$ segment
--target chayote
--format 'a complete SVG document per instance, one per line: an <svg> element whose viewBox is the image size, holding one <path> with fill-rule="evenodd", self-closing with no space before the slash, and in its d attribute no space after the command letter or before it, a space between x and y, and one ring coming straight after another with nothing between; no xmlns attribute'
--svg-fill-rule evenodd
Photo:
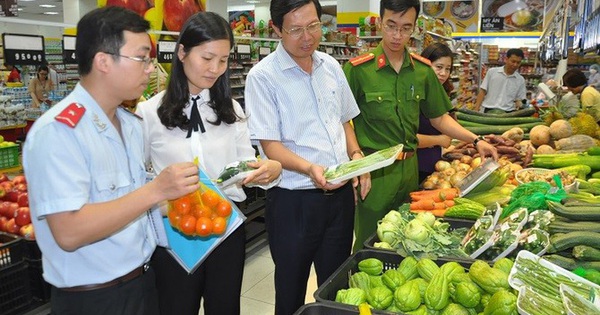
<svg viewBox="0 0 600 315"><path fill-rule="evenodd" d="M467 308L472 308L476 306L480 303L481 298L481 294L475 283L469 282L461 282L455 285L454 300L455 302Z"/></svg>
<svg viewBox="0 0 600 315"><path fill-rule="evenodd" d="M420 294L421 299L421 303L424 303L424 300L425 292L429 284L428 282L421 278L417 278L409 281L407 282L413 282L417 284Z"/></svg>
<svg viewBox="0 0 600 315"><path fill-rule="evenodd" d="M367 301L367 295L365 291L359 288L351 288L345 289L338 290L336 296L335 301L340 303L359 306L358 305Z"/></svg>
<svg viewBox="0 0 600 315"><path fill-rule="evenodd" d="M441 311L440 315L469 315L469 313L467 309L460 305L455 303L450 303Z"/></svg>
<svg viewBox="0 0 600 315"><path fill-rule="evenodd" d="M359 288L365 291L366 292L371 288L370 284L371 278L367 273L363 272L358 272L353 274L352 274L349 279L349 287L352 288Z"/></svg>
<svg viewBox="0 0 600 315"><path fill-rule="evenodd" d="M395 303L399 309L403 312L412 311L417 309L421 304L421 297L418 285L416 282L409 281L397 288L394 293L394 299Z"/></svg>
<svg viewBox="0 0 600 315"><path fill-rule="evenodd" d="M513 294L505 290L500 290L493 294L484 310L484 315L517 315L517 297Z"/></svg>
<svg viewBox="0 0 600 315"><path fill-rule="evenodd" d="M381 275L381 274L383 270L383 263L381 260L374 258L369 258L361 260L358 264L358 270L374 276Z"/></svg>
<svg viewBox="0 0 600 315"><path fill-rule="evenodd" d="M369 290L367 294L367 300L370 305L374 308L380 310L384 310L392 304L393 300L393 294L391 290L384 286L376 287Z"/></svg>
<svg viewBox="0 0 600 315"><path fill-rule="evenodd" d="M381 277L383 282L390 290L395 291L395 290L406 282L406 280L403 274L399 271L395 269L390 269L386 271L385 271L383 275Z"/></svg>

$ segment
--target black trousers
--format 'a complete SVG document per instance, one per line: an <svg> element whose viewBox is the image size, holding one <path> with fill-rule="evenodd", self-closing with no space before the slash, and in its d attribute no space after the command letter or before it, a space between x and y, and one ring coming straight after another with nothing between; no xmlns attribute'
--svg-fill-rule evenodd
<svg viewBox="0 0 600 315"><path fill-rule="evenodd" d="M193 274L188 274L170 254L162 247L157 248L152 258L152 265L155 269L156 275L156 284L159 296L160 315L198 315L202 298L204 298L204 315L240 315L240 304L241 288L245 255L245 234L244 225L241 225L211 253Z"/></svg>
<svg viewBox="0 0 600 315"><path fill-rule="evenodd" d="M290 190L279 188L273 188L267 191L266 212L265 216L270 250L275 266L275 286L276 294L275 315L286 315L293 314L298 308L304 304L307 282L309 277L311 265L314 261L318 285L322 285L325 281L349 256L351 252L353 233L354 211L355 207L352 186L348 184L329 195L325 195L322 190Z"/></svg>
<svg viewBox="0 0 600 315"><path fill-rule="evenodd" d="M155 274L151 266L144 274L130 281L107 288L89 291L77 292L70 292L64 291L52 286L51 291L51 315L105 315L109 314L114 315L159 315L158 298L155 283Z"/></svg>

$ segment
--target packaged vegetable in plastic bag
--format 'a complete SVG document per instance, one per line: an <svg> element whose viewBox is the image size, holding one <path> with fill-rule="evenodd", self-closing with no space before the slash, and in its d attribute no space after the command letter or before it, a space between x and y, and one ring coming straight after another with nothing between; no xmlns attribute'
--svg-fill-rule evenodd
<svg viewBox="0 0 600 315"><path fill-rule="evenodd" d="M547 231L536 228L526 230L522 231L522 235L519 243L518 250L527 250L531 252L536 255L540 256L544 254L548 248L550 244L550 237Z"/></svg>
<svg viewBox="0 0 600 315"><path fill-rule="evenodd" d="M219 175L216 182L220 187L225 187L242 182L247 176L256 169L248 166L247 162L257 162L254 160L247 160L245 161L238 161L228 164Z"/></svg>
<svg viewBox="0 0 600 315"><path fill-rule="evenodd" d="M223 197L216 191L210 188L204 184L200 182L200 188L196 191L190 194L168 202L168 218L171 225L176 229L182 233L189 236L194 236L207 237L213 235L222 235L226 230L232 211L232 206L229 200Z"/></svg>

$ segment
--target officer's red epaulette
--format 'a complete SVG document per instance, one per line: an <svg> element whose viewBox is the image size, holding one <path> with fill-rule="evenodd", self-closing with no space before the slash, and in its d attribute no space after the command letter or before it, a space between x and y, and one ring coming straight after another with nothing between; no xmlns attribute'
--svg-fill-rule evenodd
<svg viewBox="0 0 600 315"><path fill-rule="evenodd" d="M374 53L367 53L350 59L349 62L354 66L356 66L362 64L367 61L374 59L375 56Z"/></svg>
<svg viewBox="0 0 600 315"><path fill-rule="evenodd" d="M71 103L61 112L55 117L56 120L67 125L73 129L78 123L83 116L86 110L83 106L77 103Z"/></svg>
<svg viewBox="0 0 600 315"><path fill-rule="evenodd" d="M414 59L415 59L429 66L431 66L432 65L430 60L426 58L414 53L410 53L411 58Z"/></svg>

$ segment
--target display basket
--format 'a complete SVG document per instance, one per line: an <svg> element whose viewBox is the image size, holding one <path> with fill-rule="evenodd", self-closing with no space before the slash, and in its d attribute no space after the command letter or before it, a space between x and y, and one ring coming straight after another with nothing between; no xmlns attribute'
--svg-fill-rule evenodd
<svg viewBox="0 0 600 315"><path fill-rule="evenodd" d="M41 302L46 302L50 300L50 292L51 288L49 283L44 280L43 276L42 259L34 260L28 260L27 258L29 277L29 282L31 289L31 293L34 300Z"/></svg>
<svg viewBox="0 0 600 315"><path fill-rule="evenodd" d="M515 177L516 181L520 184L528 183L530 181L524 181L524 177L526 173L530 172L536 175L546 176L550 176L560 172L559 170L540 168L525 168L520 170L515 173ZM578 186L576 179L572 183L562 186L566 192L577 192ZM556 186L553 180L549 182L552 186Z"/></svg>
<svg viewBox="0 0 600 315"><path fill-rule="evenodd" d="M468 229L472 227L475 222L474 220L461 219L457 218L443 218L443 222L444 221L450 224L449 231L451 231L460 228L464 228ZM369 249L386 251L391 252L395 252L394 250L390 250L379 248L377 248L373 245L377 242L380 242L379 237L378 239L377 233L372 234L364 243L364 248Z"/></svg>
<svg viewBox="0 0 600 315"><path fill-rule="evenodd" d="M28 272L28 264L24 261L5 268L0 269L0 315L12 315L21 314L25 311L30 308L32 300Z"/></svg>
<svg viewBox="0 0 600 315"><path fill-rule="evenodd" d="M19 158L19 146L17 145L13 145L15 146L0 147L0 169L10 168L15 167L20 165Z"/></svg>
<svg viewBox="0 0 600 315"><path fill-rule="evenodd" d="M358 308L355 306L355 310L347 308L340 307L336 305L332 304L314 303L310 303L304 305L297 310L293 315L350 315L359 314Z"/></svg>
<svg viewBox="0 0 600 315"><path fill-rule="evenodd" d="M383 262L383 270L384 272L390 269L396 269L404 258L393 252L389 252L366 249L357 252L346 260L314 293L315 301L322 303L334 303L340 307L354 309L356 309L356 306L339 303L335 302L336 295L338 290L348 288L349 276L354 273L358 272L358 263L363 260L369 258L376 258ZM434 261L440 265L450 261L456 261L467 269L470 265L470 262L453 259L447 259L439 258ZM386 311L378 311L372 310L373 314L393 314Z"/></svg>
<svg viewBox="0 0 600 315"><path fill-rule="evenodd" d="M0 271L7 267L20 263L23 259L25 254L25 247L23 241L23 239L15 235L10 234L2 232L0 232Z"/></svg>

